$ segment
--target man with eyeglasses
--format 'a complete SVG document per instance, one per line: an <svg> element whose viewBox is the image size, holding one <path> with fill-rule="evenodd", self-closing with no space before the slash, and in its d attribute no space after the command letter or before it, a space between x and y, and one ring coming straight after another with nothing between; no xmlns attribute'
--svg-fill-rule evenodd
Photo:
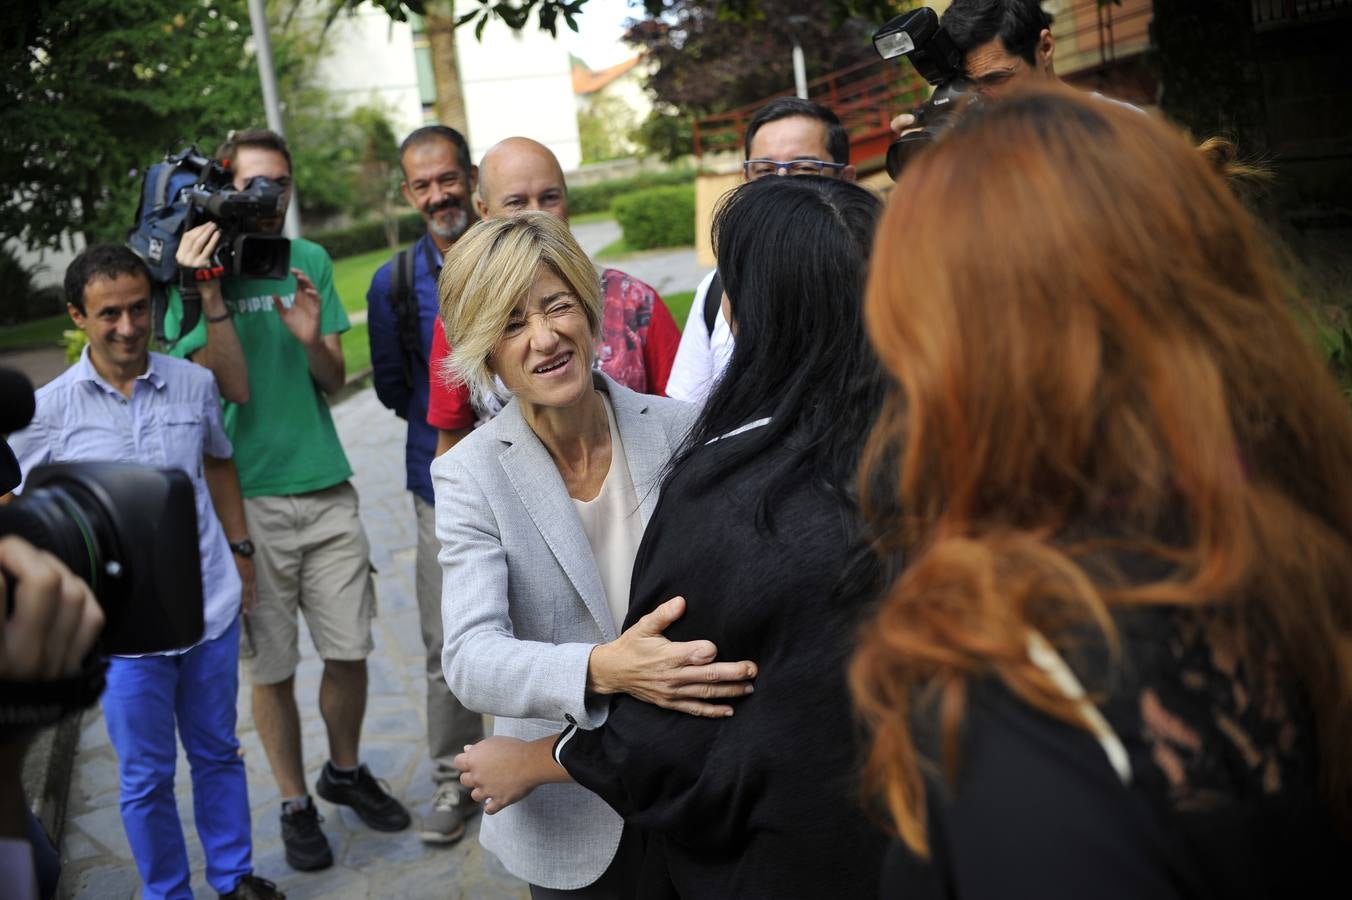
<svg viewBox="0 0 1352 900"><path fill-rule="evenodd" d="M791 97L777 98L756 111L748 123L745 136L746 161L742 164L745 181L776 175L817 175L855 180L855 167L849 163L849 137L835 113L812 101ZM667 384L667 396L699 404L705 401L731 355L734 340L726 310L722 308L722 290L715 270L706 276L697 289Z"/></svg>

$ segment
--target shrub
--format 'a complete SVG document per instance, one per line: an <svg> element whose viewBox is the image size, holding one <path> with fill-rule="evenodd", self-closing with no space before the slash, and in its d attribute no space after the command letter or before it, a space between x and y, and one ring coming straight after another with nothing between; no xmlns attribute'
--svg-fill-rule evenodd
<svg viewBox="0 0 1352 900"><path fill-rule="evenodd" d="M570 215L580 215L609 210L616 197L636 191L660 186L693 184L694 174L691 169L679 169L666 172L641 173L631 178L619 179L571 188L568 193Z"/></svg>
<svg viewBox="0 0 1352 900"><path fill-rule="evenodd" d="M308 235L308 239L324 247L332 258L336 259L389 247L383 221L375 220ZM397 218L399 244L405 244L418 238L426 229L420 214L408 213Z"/></svg>
<svg viewBox="0 0 1352 900"><path fill-rule="evenodd" d="M14 325L60 313L64 307L61 289L58 284L39 288L34 280L42 265L25 266L10 248L0 244L0 285L4 285L0 297L0 325Z"/></svg>
<svg viewBox="0 0 1352 900"><path fill-rule="evenodd" d="M693 186L653 188L616 197L611 206L621 227L625 241L631 248L638 249L689 245L694 243L695 225L695 196Z"/></svg>

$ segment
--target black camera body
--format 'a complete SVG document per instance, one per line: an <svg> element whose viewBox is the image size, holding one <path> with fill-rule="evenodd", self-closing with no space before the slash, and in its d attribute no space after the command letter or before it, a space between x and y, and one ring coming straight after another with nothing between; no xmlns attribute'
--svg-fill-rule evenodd
<svg viewBox="0 0 1352 900"><path fill-rule="evenodd" d="M280 217L285 213L286 187L264 176L253 177L242 190L233 187L233 177L226 165L197 154L194 147L183 152L181 164L199 170L199 181L184 192L190 211L184 223L185 231L205 221L216 222L221 233L216 252L216 261L223 269L224 276L265 279L284 279L290 274L290 242L283 236L255 233L257 220Z"/></svg>
<svg viewBox="0 0 1352 900"><path fill-rule="evenodd" d="M913 155L931 144L938 135L952 126L956 120L955 113L978 101L978 96L971 81L963 73L963 54L940 24L938 15L927 6L892 18L873 35L875 49L884 60L905 56L934 89L930 97L912 112L916 128L894 139L888 149L886 165L890 177L895 180Z"/></svg>

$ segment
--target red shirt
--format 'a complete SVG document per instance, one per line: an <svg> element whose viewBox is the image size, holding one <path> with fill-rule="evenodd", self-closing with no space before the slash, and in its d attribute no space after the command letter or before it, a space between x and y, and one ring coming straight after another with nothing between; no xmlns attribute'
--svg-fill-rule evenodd
<svg viewBox="0 0 1352 900"><path fill-rule="evenodd" d="M607 268L601 274L603 301L603 320L601 337L596 346L596 366L617 382L641 393L663 395L680 339L680 332L671 314L656 291L648 285L618 270ZM435 322L429 369L430 388L427 423L441 430L457 430L472 427L477 415L471 404L469 390L463 383L447 384L441 373L451 351L440 318Z"/></svg>

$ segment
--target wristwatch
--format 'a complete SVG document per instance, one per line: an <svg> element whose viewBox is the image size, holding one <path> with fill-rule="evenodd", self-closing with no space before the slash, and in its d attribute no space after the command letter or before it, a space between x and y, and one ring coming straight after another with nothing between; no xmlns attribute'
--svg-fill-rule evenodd
<svg viewBox="0 0 1352 900"><path fill-rule="evenodd" d="M244 558L251 558L255 552L255 548L253 543L248 537L236 543L229 543L230 550L236 554Z"/></svg>

